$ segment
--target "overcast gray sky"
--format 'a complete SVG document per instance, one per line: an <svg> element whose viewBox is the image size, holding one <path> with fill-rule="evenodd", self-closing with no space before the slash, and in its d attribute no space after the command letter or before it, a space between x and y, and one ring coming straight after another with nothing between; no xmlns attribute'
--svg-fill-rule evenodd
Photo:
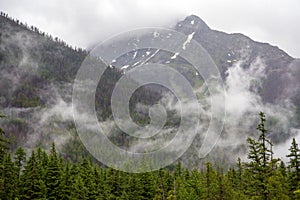
<svg viewBox="0 0 300 200"><path fill-rule="evenodd" d="M6 12L11 16L29 24L33 25L50 34L61 38L70 44L85 48L94 43L105 39L114 34L136 28L155 26L171 26L191 14L199 15L211 28L230 33L235 32L239 32L248 36L257 41L266 42L279 47L287 52L292 56L300 58L300 0L83 0L0 0L0 10Z"/></svg>

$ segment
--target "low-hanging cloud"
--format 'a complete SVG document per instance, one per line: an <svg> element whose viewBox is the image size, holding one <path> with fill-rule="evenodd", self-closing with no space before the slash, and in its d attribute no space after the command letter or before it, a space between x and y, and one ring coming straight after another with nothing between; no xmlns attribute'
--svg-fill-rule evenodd
<svg viewBox="0 0 300 200"><path fill-rule="evenodd" d="M258 92L263 86L263 82L267 77L266 66L262 58L258 57L250 64L249 68L243 68L243 60L234 63L226 72L227 76L225 81L226 93L226 122L221 136L212 153L208 155L207 159L217 161L227 157L229 162L235 162L238 157L246 160L246 154L247 146L246 141L247 137L253 137L257 138L259 134L256 128L258 121L258 113L262 111L266 114L268 122L267 127L269 131L267 136L271 138L275 144L274 152L277 157L282 158L288 154L288 147L292 137L299 138L299 130L292 125L293 118L295 114L294 106L290 101L290 97L284 101L277 104L273 104L263 101ZM133 140L127 150L135 152L141 152L154 151L168 144L169 141L175 139L179 146L186 138L175 138L174 136L178 130L177 127L164 127L154 139L146 140ZM209 102L210 97L209 95L203 100L202 98L200 105L204 106L200 110L201 122L198 130L198 134L193 143L189 151L181 158L185 166L192 168L198 165L195 159L200 161L197 155L204 138L209 124L209 120L211 115L211 111L204 108ZM174 96L166 93L159 103L164 106L167 111L175 110L176 116L179 117L182 110L181 102L175 101ZM150 106L139 103L135 106L137 112L145 114L149 111ZM197 110L195 103L185 102L185 107L190 111ZM101 124L112 129L112 122L111 120L108 127L106 122ZM196 92L204 92L204 85ZM199 117L191 112L190 117ZM194 130L186 130L187 135Z"/></svg>
<svg viewBox="0 0 300 200"><path fill-rule="evenodd" d="M269 0L263 2L258 0L241 2L237 0L229 0L225 1L219 0L206 1L190 0L186 1L180 0L166 0L162 1L154 0L106 0L98 1L94 0L84 1L70 1L72 0L60 1L56 0L50 1L40 1L24 0L20 1L12 0L2 0L0 4L1 9L14 17L33 25L53 35L61 38L72 45L86 48L115 34L139 27L160 26L174 26L177 21L181 20L188 15L195 14L201 17L209 24L211 28L229 32L240 32L249 36L255 40L267 42L278 46L282 48L293 56L300 57L299 37L300 31L298 24L300 3L298 0L281 1L277 0L273 1Z"/></svg>

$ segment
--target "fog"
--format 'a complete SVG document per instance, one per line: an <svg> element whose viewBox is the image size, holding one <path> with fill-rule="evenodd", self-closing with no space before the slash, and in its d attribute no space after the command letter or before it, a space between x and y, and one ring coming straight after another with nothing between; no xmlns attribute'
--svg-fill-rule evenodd
<svg viewBox="0 0 300 200"><path fill-rule="evenodd" d="M162 1L156 0L103 0L99 1L95 0L81 1L77 0L73 1L69 0L60 1L56 0L50 1L26 0L1 0L0 5L1 9L10 15L37 27L44 31L61 38L71 45L86 48L93 44L106 39L115 34L137 28L155 26L174 26L176 22L182 20L187 16L193 14L197 15L205 21L211 28L231 33L234 32L240 32L258 41L267 42L278 46L294 57L300 57L299 37L300 33L299 21L300 17L300 2L297 0L289 0L285 1L277 0L269 0L263 1L255 0L251 0L241 2L237 0L213 0L209 1L189 0L166 0Z"/></svg>

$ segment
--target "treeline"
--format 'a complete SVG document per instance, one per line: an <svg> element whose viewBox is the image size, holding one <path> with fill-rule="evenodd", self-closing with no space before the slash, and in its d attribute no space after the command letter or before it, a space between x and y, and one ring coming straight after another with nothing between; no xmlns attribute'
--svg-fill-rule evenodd
<svg viewBox="0 0 300 200"><path fill-rule="evenodd" d="M287 164L274 157L272 150L273 144L266 136L265 119L264 113L260 113L260 123L257 128L260 133L258 139L248 138L249 149L247 162L242 162L238 159L236 166L224 172L222 168L207 162L205 168L191 171L184 168L179 163L157 171L146 173L132 174L119 171L110 168L100 167L84 159L78 163L73 163L64 160L58 155L54 143L49 153L39 148L26 159L25 151L20 147L13 155L8 153L8 142L4 136L4 132L1 128L0 165L0 199L7 199L127 199L157 199L162 200L189 199L193 200L200 199L228 199L232 200L257 199L268 200L300 199L300 150L294 138L289 151L289 160Z"/></svg>
<svg viewBox="0 0 300 200"><path fill-rule="evenodd" d="M11 17L6 13L2 11L0 11L0 16L1 16L12 22L13 22L30 31L32 31L44 37L48 38L48 39L68 48L70 48L77 52L82 53L88 54L87 53L87 51L81 48L75 47L72 46L67 44L66 42L61 39L57 37L53 37L53 36L47 33L42 31L36 27L31 25L30 27L26 22L24 23L17 19L15 19Z"/></svg>

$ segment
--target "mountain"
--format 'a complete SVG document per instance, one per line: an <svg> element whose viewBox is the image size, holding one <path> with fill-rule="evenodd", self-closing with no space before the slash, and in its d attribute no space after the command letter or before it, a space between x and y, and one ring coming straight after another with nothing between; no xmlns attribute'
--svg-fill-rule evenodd
<svg viewBox="0 0 300 200"><path fill-rule="evenodd" d="M291 57L287 53L280 49L267 43L263 43L257 42L242 34L238 33L228 34L217 30L213 30L201 19L197 16L191 15L176 24L173 30L189 35L193 33L193 39L202 45L216 63L223 78L226 79L226 73L229 67L240 61L243 68L247 69L257 58L261 59L266 67L266 77L261 95L264 102L275 103L286 99L286 95L284 90L295 85L299 86L299 60ZM163 50L155 54L155 50L144 49L136 52L131 52L126 56L121 57L111 64L121 67L126 66L126 69L131 69L132 66L136 66L136 62L144 63L144 61L151 62L156 62L165 64L182 62L178 56L177 60L171 58L173 54L162 56ZM293 81L287 80L286 75L291 73L295 75ZM293 97L293 103L299 103L298 98Z"/></svg>
<svg viewBox="0 0 300 200"><path fill-rule="evenodd" d="M211 29L205 22L195 15L191 15L180 21L174 26L174 30L180 32L197 41L209 54L217 66L223 79L226 89L226 122L219 142L210 155L216 160L224 159L224 162L231 160L234 162L236 156L242 156L242 152L245 147L243 141L249 136L255 136L256 119L256 114L261 111L265 112L268 117L269 136L274 142L283 144L288 138L299 135L300 109L300 60L293 58L279 48L266 43L257 42L242 34L238 33L229 34ZM110 63L126 73L140 64L157 63L172 67L178 71L189 81L196 91L200 91L197 95L201 97L208 95L201 91L204 80L199 77L193 66L182 57L174 52L169 52L162 50L148 48L131 51ZM198 149L203 139L199 138L194 140L193 146L189 149ZM190 160L196 160L198 159L194 152L188 152L186 158ZM125 48L130 41L126 40L118 43L121 48ZM149 41L157 36L148 36ZM134 40L135 44L139 45L139 40ZM280 156L284 155L281 151ZM176 80L172 81L176 84ZM208 102L201 102L205 104Z"/></svg>
<svg viewBox="0 0 300 200"><path fill-rule="evenodd" d="M248 37L241 34L228 34L218 31L212 30L198 17L193 15L188 17L183 21L178 23L175 29L183 33L188 34L195 31L194 39L200 43L210 54L224 76L228 68L235 62L243 59L243 68L248 68L257 57L261 58L266 66L266 73L267 77L264 84L262 94L261 94L264 101L272 103L276 103L285 98L284 94L284 90L294 85L299 86L299 82L300 78L299 73L299 61L297 61L282 50L277 47L265 43L255 42ZM298 82L289 83L289 86L285 85L288 81L284 74L292 73L293 69L297 71L295 77ZM292 69L288 69L288 66L293 63Z"/></svg>
<svg viewBox="0 0 300 200"><path fill-rule="evenodd" d="M0 69L1 73L0 92L1 99L0 103L1 109L8 117L4 120L3 125L9 134L12 141L12 149L21 144L28 148L55 140L57 143L71 137L70 133L74 128L71 118L71 106L72 84L76 74L82 62L87 55L86 51L80 48L73 48L69 46L63 41L39 30L35 27L30 27L18 20L14 20L3 13L0 17ZM110 91L116 80L120 77L121 73L116 70L110 68L107 79L103 80L106 87L97 93L99 96L106 96L108 91ZM103 108L108 108L110 103L98 98L98 103ZM62 119L53 117L56 113L56 108L63 114ZM106 109L102 109L102 117L107 116Z"/></svg>
<svg viewBox="0 0 300 200"><path fill-rule="evenodd" d="M23 23L18 20L8 17L8 15L1 12L0 21L0 76L1 80L0 85L0 104L1 112L8 116L0 122L10 137L12 150L19 146L23 146L28 150L37 146L45 147L54 141L65 157L69 157L74 160L88 154L77 135L73 121L72 106L72 96L73 84L77 71L84 59L89 53L84 49L69 46L61 40L41 31L37 28ZM107 68L104 74L105 76L100 80L96 95L96 108L98 112L98 118L104 120L111 116L110 101L110 97L115 84L122 74L122 72L115 68ZM132 99L134 105L136 101L156 101L160 97L160 93L155 95L150 92L144 92L142 88ZM99 65L104 65L100 61ZM118 138L116 142L120 142Z"/></svg>
<svg viewBox="0 0 300 200"><path fill-rule="evenodd" d="M88 54L86 50L69 46L63 41L39 30L35 27L31 27L2 13L0 17L0 106L2 111L8 116L2 123L12 141L12 149L21 144L28 149L38 146L46 146L53 141L64 156L76 160L88 154L78 139L73 121L72 108L72 96L73 82L80 65ZM266 43L257 42L240 33L229 34L211 29L205 22L195 15L191 15L176 24L174 30L190 36L204 47L218 67L227 90L227 119L220 142L213 151L217 152L212 155L212 159L222 158L224 163L234 159L231 155L242 155L245 149L245 138L250 135L254 135L256 114L260 111L265 111L269 119L271 138L277 143L283 143L290 137L299 133L300 123L300 61L290 56L282 50ZM98 113L98 118L102 123L110 124L112 120L110 104L110 98L115 84L123 74L141 63L160 63L174 68L185 76L196 90L201 89L204 84L202 79L188 62L179 55L174 57L174 53L155 49L140 49L121 56L112 62L101 79L96 94L96 109ZM159 102L168 102L176 98L167 89L156 85L150 85L140 88L134 95L130 102L131 114L135 122L145 125L149 123L149 117L146 110L152 105ZM114 134L109 136L118 146L124 146L136 143L116 128ZM180 119L171 108L168 112L167 128L178 126ZM201 143L201 138L195 140L192 149L197 149ZM206 93L201 90L197 95L206 98ZM196 160L195 152L192 152L192 159ZM118 46L126 44L126 40Z"/></svg>

